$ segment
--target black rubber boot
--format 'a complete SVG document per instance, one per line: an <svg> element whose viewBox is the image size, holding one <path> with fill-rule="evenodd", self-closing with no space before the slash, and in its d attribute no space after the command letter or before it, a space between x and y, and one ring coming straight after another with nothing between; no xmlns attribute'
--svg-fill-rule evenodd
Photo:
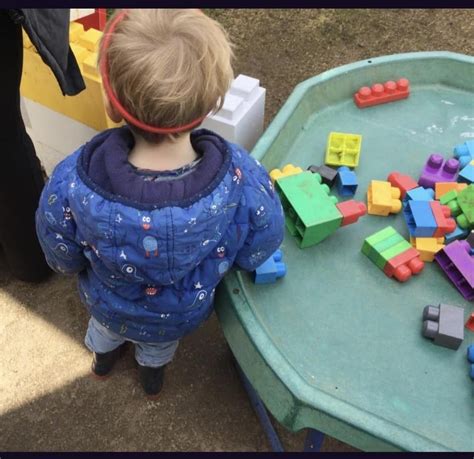
<svg viewBox="0 0 474 459"><path fill-rule="evenodd" d="M164 378L164 374L165 366L157 367L149 367L138 365L138 369L140 382L145 392L149 398L153 399L157 398L162 389Z"/></svg>
<svg viewBox="0 0 474 459"><path fill-rule="evenodd" d="M104 378L108 376L118 359L124 354L126 349L127 343L125 343L117 348L109 352L105 353L93 353L92 371L94 375L100 378Z"/></svg>

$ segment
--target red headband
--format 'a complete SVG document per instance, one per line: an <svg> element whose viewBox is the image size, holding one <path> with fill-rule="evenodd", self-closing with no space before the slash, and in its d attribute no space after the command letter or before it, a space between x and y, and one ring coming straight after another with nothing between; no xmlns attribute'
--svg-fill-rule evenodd
<svg viewBox="0 0 474 459"><path fill-rule="evenodd" d="M108 69L107 52L112 35L117 25L126 15L127 11L123 10L114 17L104 35L102 45L102 57L100 67L104 89L110 101L114 107L126 121L144 131L157 134L170 134L188 131L197 126L203 121L206 115L195 120L183 126L163 128L149 125L142 122L129 113L117 98L113 91L109 81Z"/></svg>

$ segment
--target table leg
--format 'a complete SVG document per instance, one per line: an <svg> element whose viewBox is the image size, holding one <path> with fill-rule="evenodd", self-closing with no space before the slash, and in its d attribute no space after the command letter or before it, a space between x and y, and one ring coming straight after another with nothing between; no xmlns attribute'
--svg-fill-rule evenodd
<svg viewBox="0 0 474 459"><path fill-rule="evenodd" d="M307 434L305 440L304 448L304 452L319 452L322 446L324 439L324 433L314 429L308 429Z"/></svg>
<svg viewBox="0 0 474 459"><path fill-rule="evenodd" d="M285 452L277 433L272 424L270 418L262 401L246 376L236 361L237 368L245 389L249 397L251 403L260 421L261 425L264 430L271 447L274 452Z"/></svg>

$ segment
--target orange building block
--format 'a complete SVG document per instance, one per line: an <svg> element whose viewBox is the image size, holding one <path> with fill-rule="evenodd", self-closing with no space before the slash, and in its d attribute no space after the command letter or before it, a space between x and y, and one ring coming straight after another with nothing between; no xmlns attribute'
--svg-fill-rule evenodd
<svg viewBox="0 0 474 459"><path fill-rule="evenodd" d="M277 180L281 178L286 177L298 174L304 171L299 167L292 164L286 164L281 170L276 168L271 171L269 175L273 183Z"/></svg>
<svg viewBox="0 0 474 459"><path fill-rule="evenodd" d="M400 212L402 205L400 198L401 194L400 189L391 186L390 182L372 180L367 191L368 213L372 215L387 216L391 213L396 213Z"/></svg>
<svg viewBox="0 0 474 459"><path fill-rule="evenodd" d="M439 200L443 195L452 190L460 191L467 187L467 183L447 182L437 182L435 185L435 199Z"/></svg>
<svg viewBox="0 0 474 459"><path fill-rule="evenodd" d="M425 262L433 262L435 254L444 247L444 237L438 238L433 237L429 238L415 238L411 237L410 242L415 249L420 253L420 259Z"/></svg>

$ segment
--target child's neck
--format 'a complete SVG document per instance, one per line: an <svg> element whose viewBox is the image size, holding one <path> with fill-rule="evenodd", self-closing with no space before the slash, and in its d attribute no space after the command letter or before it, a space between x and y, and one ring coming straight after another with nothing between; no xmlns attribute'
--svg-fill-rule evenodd
<svg viewBox="0 0 474 459"><path fill-rule="evenodd" d="M147 142L139 136L135 136L135 144L130 153L128 159L132 165L140 169L144 169L156 171L160 171L178 169L194 161L198 156L192 146L190 139L190 133L181 135L176 141L165 140L161 143L157 144L152 144Z"/></svg>

